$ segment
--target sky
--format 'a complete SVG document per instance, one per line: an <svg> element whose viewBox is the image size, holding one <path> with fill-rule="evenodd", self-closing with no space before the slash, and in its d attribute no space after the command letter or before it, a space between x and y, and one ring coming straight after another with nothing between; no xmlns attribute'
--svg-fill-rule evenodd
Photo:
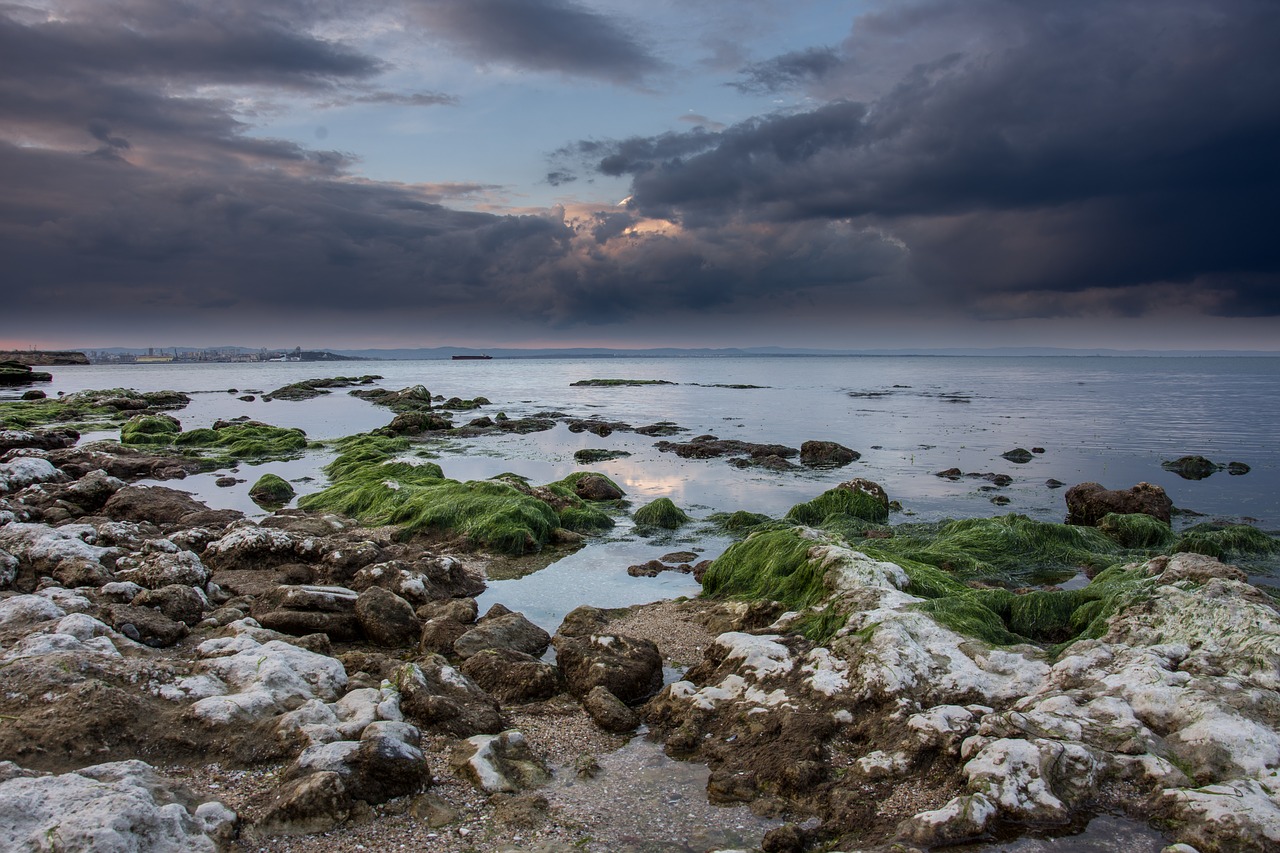
<svg viewBox="0 0 1280 853"><path fill-rule="evenodd" d="M0 0L0 347L221 346L335 347L780 346L836 348L1049 346L1179 349L1280 349L1280 4L1270 0L645 0Z"/></svg>

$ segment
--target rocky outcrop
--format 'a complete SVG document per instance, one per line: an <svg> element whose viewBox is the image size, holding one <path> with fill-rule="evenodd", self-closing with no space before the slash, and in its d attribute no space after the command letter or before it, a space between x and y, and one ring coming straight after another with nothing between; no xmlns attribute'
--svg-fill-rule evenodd
<svg viewBox="0 0 1280 853"><path fill-rule="evenodd" d="M1067 523L1095 527L1101 519L1110 513L1124 514L1143 513L1169 524L1171 518L1172 502L1161 487L1147 483L1140 483L1126 490L1109 490L1097 483L1087 482L1072 487L1066 492Z"/></svg>
<svg viewBox="0 0 1280 853"><path fill-rule="evenodd" d="M149 764L135 760L89 766L72 773L53 775L25 771L11 762L0 762L0 846L7 850L43 849L60 850L110 850L125 853L165 850L204 851L211 853L223 849L235 836L237 815L215 800L197 804L190 795L163 779Z"/></svg>
<svg viewBox="0 0 1280 853"><path fill-rule="evenodd" d="M451 763L458 774L483 791L490 793L515 793L539 786L550 780L550 775L544 764L533 755L523 734L515 729L496 734L472 736L459 744L451 757Z"/></svg>

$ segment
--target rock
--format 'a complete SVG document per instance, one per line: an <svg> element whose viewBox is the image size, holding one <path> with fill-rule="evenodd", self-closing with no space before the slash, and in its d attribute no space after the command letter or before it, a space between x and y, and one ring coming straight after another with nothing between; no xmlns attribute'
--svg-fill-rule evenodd
<svg viewBox="0 0 1280 853"><path fill-rule="evenodd" d="M440 655L431 655L414 664L406 664L396 673L395 682L401 693L401 709L408 720L421 727L464 738L479 733L497 733L505 727L498 703L469 678L450 665Z"/></svg>
<svg viewBox="0 0 1280 853"><path fill-rule="evenodd" d="M604 730L613 733L623 733L632 731L638 727L641 721L640 716L620 700L604 686L595 686L582 699L583 708L594 721Z"/></svg>
<svg viewBox="0 0 1280 853"><path fill-rule="evenodd" d="M346 587L313 585L280 585L260 598L255 604L255 616L263 627L299 636L314 633L323 633L338 642L358 640L364 635L356 609L358 594Z"/></svg>
<svg viewBox="0 0 1280 853"><path fill-rule="evenodd" d="M35 483L55 481L66 476L46 459L33 457L20 457L0 464L0 493L15 492Z"/></svg>
<svg viewBox="0 0 1280 853"><path fill-rule="evenodd" d="M584 637L597 633L603 633L608 621L607 616L603 610L589 605L580 605L566 615L557 631L557 637Z"/></svg>
<svg viewBox="0 0 1280 853"><path fill-rule="evenodd" d="M1164 569L1157 577L1161 584L1171 584L1183 581L1190 581L1202 585L1215 578L1223 578L1244 583L1248 582L1248 574L1236 566L1224 564L1212 557L1191 553L1178 553L1169 558Z"/></svg>
<svg viewBox="0 0 1280 853"><path fill-rule="evenodd" d="M456 773L486 793L517 793L546 783L551 778L548 770L532 753L523 734L515 730L509 730L493 735L476 735L465 740L454 749L450 761Z"/></svg>
<svg viewBox="0 0 1280 853"><path fill-rule="evenodd" d="M1249 473L1251 469L1250 466L1244 463L1236 461L1231 461L1226 465L1229 475L1236 476L1243 475Z"/></svg>
<svg viewBox="0 0 1280 853"><path fill-rule="evenodd" d="M371 643L388 648L401 648L414 646L419 642L422 629L422 624L415 614L414 609L407 601L391 592L378 586L371 586L359 594L355 606L355 614L365 635Z"/></svg>
<svg viewBox="0 0 1280 853"><path fill-rule="evenodd" d="M190 551L180 550L167 539L145 543L141 551L118 559L116 563L116 573L119 580L133 582L150 589L157 589L174 584L203 587L209 580L210 573L196 554Z"/></svg>
<svg viewBox="0 0 1280 853"><path fill-rule="evenodd" d="M130 639L155 648L171 647L188 634L187 626L150 607L116 604L112 604L103 609L103 618L106 623Z"/></svg>
<svg viewBox="0 0 1280 853"><path fill-rule="evenodd" d="M117 492L126 486L124 481L110 475L100 469L89 472L63 490L64 497L87 511L97 511Z"/></svg>
<svg viewBox="0 0 1280 853"><path fill-rule="evenodd" d="M255 834L262 836L313 834L331 829L346 821L350 813L352 801L340 774L333 771L319 771L287 782L276 791L265 815L255 825Z"/></svg>
<svg viewBox="0 0 1280 853"><path fill-rule="evenodd" d="M37 389L33 389L24 392L19 398L25 401L46 399L47 395L45 392Z"/></svg>
<svg viewBox="0 0 1280 853"><path fill-rule="evenodd" d="M469 630L469 625L447 617L439 617L425 621L423 625L419 640L419 650L425 654L449 655L453 653L453 645L459 638Z"/></svg>
<svg viewBox="0 0 1280 853"><path fill-rule="evenodd" d="M471 656L461 665L460 670L485 691L504 704L520 704L548 699L560 692L561 688L560 674L557 668L530 655L512 649L502 648L484 649Z"/></svg>
<svg viewBox="0 0 1280 853"><path fill-rule="evenodd" d="M1034 457L1033 453L1023 448L1015 448L1000 455L1005 459L1016 464L1024 464L1031 461Z"/></svg>
<svg viewBox="0 0 1280 853"><path fill-rule="evenodd" d="M260 505L269 507L282 505L290 501L296 495L293 488L285 479L273 474L265 474L256 481L249 491L250 498Z"/></svg>
<svg viewBox="0 0 1280 853"><path fill-rule="evenodd" d="M179 523L185 516L211 511L207 505L197 500L189 493L161 486L128 486L114 493L103 507L103 513L114 519L137 521L149 521L161 525Z"/></svg>
<svg viewBox="0 0 1280 853"><path fill-rule="evenodd" d="M249 620L231 625L233 636L212 639L200 644L197 649L203 672L224 682L226 693L201 699L192 705L191 712L198 719L210 725L224 725L261 720L293 709L313 699L333 702L341 696L347 685L346 673L340 661L279 640L259 642L251 636L257 625Z"/></svg>
<svg viewBox="0 0 1280 853"><path fill-rule="evenodd" d="M1171 519L1172 502L1161 487L1143 482L1125 490L1107 490L1098 483L1088 482L1071 487L1066 494L1067 515L1065 523L1086 526L1095 526L1103 517L1112 512L1121 514L1144 513L1169 524Z"/></svg>
<svg viewBox="0 0 1280 853"><path fill-rule="evenodd" d="M154 608L169 619L191 626L198 624L209 607L209 602L206 596L194 587L180 584L171 584L155 590L149 589L143 591L131 601L132 606Z"/></svg>
<svg viewBox="0 0 1280 853"><path fill-rule="evenodd" d="M67 448L76 444L81 434L74 429L62 428L60 429L24 430L0 429L0 453L19 448L26 448L48 450Z"/></svg>
<svg viewBox="0 0 1280 853"><path fill-rule="evenodd" d="M638 703L658 691L662 685L662 662L657 647L652 641L611 634L593 634L583 637L569 637L559 634L555 639L558 665L571 692L578 696L585 696L598 686L603 686L624 703Z"/></svg>
<svg viewBox="0 0 1280 853"><path fill-rule="evenodd" d="M314 537L297 535L281 530L249 524L243 524L232 528L216 540L208 544L201 556L208 566L216 570L264 569L291 563L312 561L320 557L320 544Z"/></svg>
<svg viewBox="0 0 1280 853"><path fill-rule="evenodd" d="M133 853L170 850L215 853L234 838L236 815L216 801L195 807L188 796L165 781L146 763L135 760L96 765L63 775L15 776L0 783L0 848L11 850L105 850Z"/></svg>
<svg viewBox="0 0 1280 853"><path fill-rule="evenodd" d="M460 560L449 556L415 560L411 562L396 560L384 561L368 564L358 570L348 583L353 590L362 591L371 586L381 586L415 605L462 596L475 596L485 589L484 581L474 572L466 568ZM328 557L333 559L334 551Z"/></svg>
<svg viewBox="0 0 1280 853"><path fill-rule="evenodd" d="M1200 480L1206 478L1224 467L1198 455L1188 455L1171 461L1167 460L1161 463L1161 467L1165 470L1176 474L1183 479L1192 480Z"/></svg>
<svg viewBox="0 0 1280 853"><path fill-rule="evenodd" d="M599 475L589 474L578 479L574 484L574 491L576 495L584 500L596 502L618 500L624 497L624 491L607 478Z"/></svg>
<svg viewBox="0 0 1280 853"><path fill-rule="evenodd" d="M803 443L800 449L800 456L801 464L811 467L826 468L842 467L860 459L860 454L835 442L810 440Z"/></svg>
<svg viewBox="0 0 1280 853"><path fill-rule="evenodd" d="M485 649L499 648L510 649L538 657L545 652L551 639L547 632L532 623L520 613L503 612L496 614L491 610L470 629L460 636L453 644L454 652L465 659Z"/></svg>
<svg viewBox="0 0 1280 853"><path fill-rule="evenodd" d="M762 840L761 847L763 853L803 853L805 841L805 837L801 828L794 824L785 824L782 826L776 827L767 832Z"/></svg>

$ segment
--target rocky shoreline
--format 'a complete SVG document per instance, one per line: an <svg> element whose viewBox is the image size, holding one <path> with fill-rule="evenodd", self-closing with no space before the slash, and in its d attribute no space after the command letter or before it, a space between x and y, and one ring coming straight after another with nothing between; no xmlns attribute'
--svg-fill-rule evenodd
<svg viewBox="0 0 1280 853"><path fill-rule="evenodd" d="M1175 533L1156 486L1114 491L1083 483L1065 494L1073 525L1040 523L1016 515L924 525L889 525L890 497L875 483L853 479L773 519L741 512L714 522L740 540L709 565L677 552L636 570L690 570L703 582L703 597L608 612L580 606L551 634L498 604L481 614L476 605L490 560L576 547L626 509L615 483L587 472L540 487L516 478L457 485L426 460L406 461L404 430L343 440L324 490L257 520L208 507L179 489L135 484L138 479L175 479L247 449L291 453L289 432L250 422L187 432L162 410L182 403L160 395L140 402L119 394L73 402L77 413L130 412L123 434L135 443L80 445L74 428L0 430L0 799L0 839L7 850L356 850L408 845L431 850L643 850L593 816L630 771L609 761L644 731L672 757L706 766L709 801L680 833L740 814L748 838L703 841L776 851L926 849L1114 812L1157 823L1172 841L1202 852L1280 848L1280 607L1231 562L1276 553L1280 543L1250 527L1206 525ZM784 458L775 445L733 446L707 435L672 450L693 457ZM419 393L381 400L403 416L450 420ZM653 504L634 513L657 527L694 523L681 509ZM841 464L847 448L812 445L802 451L804 464ZM1092 580L1071 589L1052 585L1084 570Z"/></svg>

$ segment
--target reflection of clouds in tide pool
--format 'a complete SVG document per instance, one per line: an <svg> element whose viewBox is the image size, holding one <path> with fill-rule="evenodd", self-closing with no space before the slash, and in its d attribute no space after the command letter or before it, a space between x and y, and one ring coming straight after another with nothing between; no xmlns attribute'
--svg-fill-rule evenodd
<svg viewBox="0 0 1280 853"><path fill-rule="evenodd" d="M596 541L543 569L520 579L489 581L487 590L477 599L482 613L496 602L519 612L549 632L554 632L571 609L584 604L602 608L624 607L682 596L697 596L702 589L691 575L668 571L651 578L629 576L626 571L629 566L652 560L672 551L688 548L689 543L678 538L654 540L636 539ZM699 560L715 558L728 546L729 540L719 537L698 540Z"/></svg>

